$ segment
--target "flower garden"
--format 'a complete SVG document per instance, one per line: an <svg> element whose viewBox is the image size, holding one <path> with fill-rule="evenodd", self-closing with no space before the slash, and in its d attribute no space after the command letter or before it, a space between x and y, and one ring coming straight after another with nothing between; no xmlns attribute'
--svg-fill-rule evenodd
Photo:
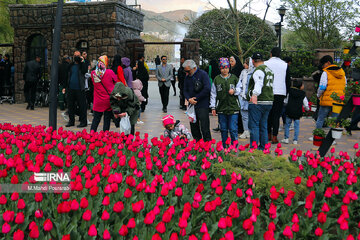
<svg viewBox="0 0 360 240"><path fill-rule="evenodd" d="M90 134L85 131L75 133L61 128L57 131L40 126L0 124L0 184L26 184L35 183L33 172L71 172L71 191L62 193L0 193L1 239L172 239L228 239L360 239L360 213L358 177L360 173L358 143L354 147L354 152L350 153L332 150L328 157L321 158L315 153L292 150L288 159L283 158L280 143L275 150L276 157L268 148L262 154L250 145L222 149L221 142L188 142L178 139L171 145L168 139L158 138L148 139L147 134L142 138L138 135L128 137L115 132L103 132ZM253 161L262 161L262 157L270 166L263 166L245 171L246 165ZM272 183L272 177L266 177L269 172L275 173L278 179ZM238 163L238 159L244 159L244 165Z"/></svg>

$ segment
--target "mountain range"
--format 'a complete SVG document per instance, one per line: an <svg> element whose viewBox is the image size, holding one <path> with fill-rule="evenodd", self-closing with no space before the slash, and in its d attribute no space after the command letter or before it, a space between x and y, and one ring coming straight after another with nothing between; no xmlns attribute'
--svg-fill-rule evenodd
<svg viewBox="0 0 360 240"><path fill-rule="evenodd" d="M197 14L196 12L189 10L181 10L171 11L160 13L155 12L142 9L142 11L145 15L144 20L144 28L143 32L146 34L159 35L158 37L162 38L165 40L169 40L180 37L184 37L188 29L188 25L181 22L186 22L186 19L195 19Z"/></svg>
<svg viewBox="0 0 360 240"><path fill-rule="evenodd" d="M195 20L197 16L197 12L190 10L178 10L159 13L142 9L142 11L145 15L144 20L144 27L143 31L145 35L146 34L152 35L164 40L171 40L180 39L184 38L188 30L189 23ZM269 21L265 22L274 30L274 23ZM288 31L283 27L283 35Z"/></svg>

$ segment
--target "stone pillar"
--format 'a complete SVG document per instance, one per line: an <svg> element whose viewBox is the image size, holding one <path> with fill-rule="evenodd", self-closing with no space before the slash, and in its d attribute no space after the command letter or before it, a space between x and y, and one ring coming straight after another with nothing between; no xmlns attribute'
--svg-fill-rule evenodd
<svg viewBox="0 0 360 240"><path fill-rule="evenodd" d="M126 56L130 58L132 67L133 65L134 67L137 60L138 60L138 56L142 54L143 56L145 51L144 43L142 39L131 39L126 41L126 50L127 48Z"/></svg>
<svg viewBox="0 0 360 240"><path fill-rule="evenodd" d="M318 65L321 58L326 55L330 55L334 60L335 52L338 50L334 49L315 49L315 59L314 64L317 65Z"/></svg>
<svg viewBox="0 0 360 240"><path fill-rule="evenodd" d="M190 39L186 38L184 39L183 40L183 44L182 42L180 50L181 54L181 58L184 57L187 61L187 59L191 59L195 61L198 66L200 62L200 57L199 53L200 47L200 39Z"/></svg>

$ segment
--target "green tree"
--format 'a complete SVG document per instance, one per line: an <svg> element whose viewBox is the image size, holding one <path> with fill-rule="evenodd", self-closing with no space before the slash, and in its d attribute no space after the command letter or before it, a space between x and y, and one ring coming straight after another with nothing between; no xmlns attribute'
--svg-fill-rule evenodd
<svg viewBox="0 0 360 240"><path fill-rule="evenodd" d="M237 15L236 17L232 11L235 9L214 9L204 14L193 22L190 25L187 37L200 39L201 52L203 59L211 59L218 58L222 56L237 55L242 60L253 52L258 51L266 53L269 52L272 47L276 45L276 37L273 30L262 20L254 15L237 11ZM237 44L237 36L239 40Z"/></svg>
<svg viewBox="0 0 360 240"><path fill-rule="evenodd" d="M169 62L174 60L175 46L173 45L168 45L158 44L160 45L154 44L150 44L152 45L145 45L145 58L149 61L154 60L154 59L157 55L161 56L163 55L167 56ZM145 34L140 38L145 42L163 42L165 41L155 36L147 34Z"/></svg>
<svg viewBox="0 0 360 240"><path fill-rule="evenodd" d="M326 48L335 48L340 47L342 38L340 33L344 33L350 27L354 28L357 18L359 12L357 7L355 1L341 0L281 0L290 8L289 13L285 16L291 30L293 30L296 34L306 45L307 49Z"/></svg>
<svg viewBox="0 0 360 240"><path fill-rule="evenodd" d="M307 47L305 42L298 36L296 32L292 31L287 31L282 37L282 45L283 49L290 50L304 49Z"/></svg>
<svg viewBox="0 0 360 240"><path fill-rule="evenodd" d="M45 3L58 2L55 0L0 0L0 43L12 43L13 41L13 29L10 24L9 11L9 7L7 6L14 4L41 4Z"/></svg>

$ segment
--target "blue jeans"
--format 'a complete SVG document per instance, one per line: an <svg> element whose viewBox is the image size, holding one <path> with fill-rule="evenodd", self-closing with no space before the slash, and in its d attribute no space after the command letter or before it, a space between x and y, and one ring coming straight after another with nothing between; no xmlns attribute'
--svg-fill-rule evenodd
<svg viewBox="0 0 360 240"><path fill-rule="evenodd" d="M328 115L329 113L332 109L332 107L328 106L320 106L318 113L318 115L316 123L316 128L323 128L323 126L325 119ZM331 117L336 117L340 114L334 113L333 114L332 112Z"/></svg>
<svg viewBox="0 0 360 240"><path fill-rule="evenodd" d="M243 125L244 130L247 131L249 130L248 124L249 120L248 117L249 119L248 114L248 110L241 110L242 119Z"/></svg>
<svg viewBox="0 0 360 240"><path fill-rule="evenodd" d="M271 105L249 104L249 121L250 139L250 143L251 145L254 141L258 145L258 149L260 150L264 150L265 149L265 145L268 141L268 137L267 124L269 114L271 109L272 109L272 105Z"/></svg>
<svg viewBox="0 0 360 240"><path fill-rule="evenodd" d="M289 134L290 128L292 121L294 121L294 139L292 140L297 141L298 141L299 131L299 127L300 119L292 119L288 117L286 117L285 134L285 139L288 139L289 138Z"/></svg>
<svg viewBox="0 0 360 240"><path fill-rule="evenodd" d="M231 142L232 145L234 141L237 140L238 134L238 114L234 114L230 115L218 113L218 122L219 120L221 134L223 147L226 148L226 144L225 143L228 137L228 132L230 132Z"/></svg>

